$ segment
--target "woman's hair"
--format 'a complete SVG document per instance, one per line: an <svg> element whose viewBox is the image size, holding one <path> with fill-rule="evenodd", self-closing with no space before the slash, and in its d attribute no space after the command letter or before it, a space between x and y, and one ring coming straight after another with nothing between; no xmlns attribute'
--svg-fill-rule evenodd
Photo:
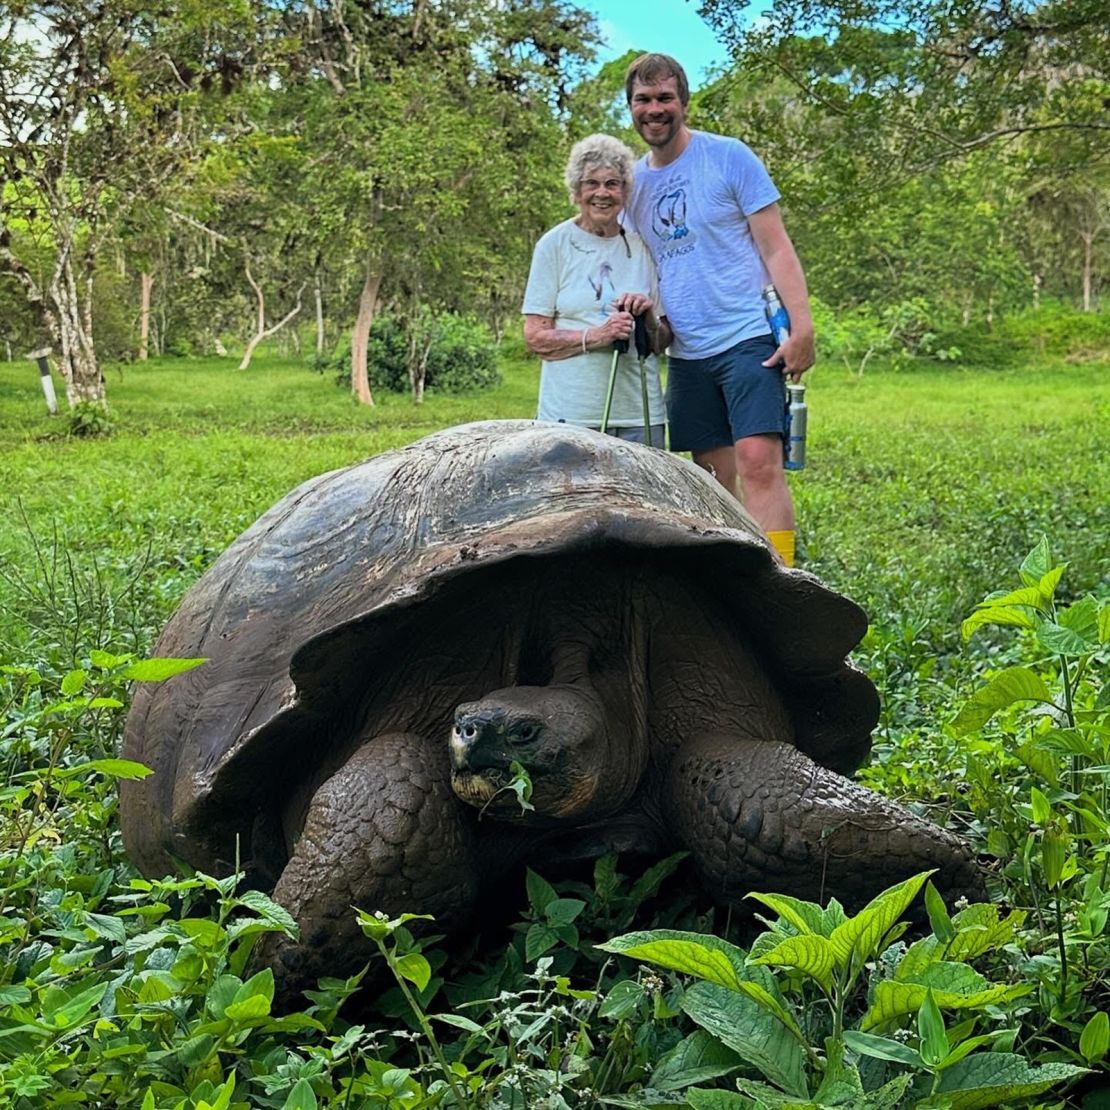
<svg viewBox="0 0 1110 1110"><path fill-rule="evenodd" d="M604 134L593 134L575 143L570 152L564 176L572 204L583 181L591 170L598 168L611 168L621 177L626 194L632 186L633 168L636 157L632 150L617 138Z"/></svg>

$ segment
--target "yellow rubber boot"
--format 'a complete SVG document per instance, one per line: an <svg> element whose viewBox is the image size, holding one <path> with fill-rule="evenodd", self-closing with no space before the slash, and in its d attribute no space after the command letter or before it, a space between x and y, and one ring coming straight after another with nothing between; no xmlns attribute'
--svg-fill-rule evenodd
<svg viewBox="0 0 1110 1110"><path fill-rule="evenodd" d="M796 534L794 530L767 531L767 536L787 567L795 567L795 538Z"/></svg>

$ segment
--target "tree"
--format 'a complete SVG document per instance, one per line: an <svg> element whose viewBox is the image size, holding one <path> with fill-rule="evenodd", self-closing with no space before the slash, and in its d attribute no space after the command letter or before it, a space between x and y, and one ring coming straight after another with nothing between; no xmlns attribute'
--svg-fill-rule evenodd
<svg viewBox="0 0 1110 1110"><path fill-rule="evenodd" d="M18 280L53 338L70 405L105 402L105 389L95 349L92 293L99 252L113 228L139 197L148 199L191 161L207 127L206 110L232 89L254 62L255 23L239 6L195 5L183 10L159 10L118 0L26 0L0 13L0 264ZM48 274L40 278L29 265L24 240L15 234L21 225L39 234L34 246L53 255Z"/></svg>
<svg viewBox="0 0 1110 1110"><path fill-rule="evenodd" d="M921 170L943 160L1020 136L1058 132L1110 133L1105 104L1110 96L1110 37L1107 33L1105 5L1091 0L1046 0L1031 3L985 0L925 0L912 4L890 0L781 0L757 22L747 21L747 0L704 0L700 11L731 49L741 69L763 80L778 76L790 81L806 101L843 118L859 151L894 146L897 167Z"/></svg>

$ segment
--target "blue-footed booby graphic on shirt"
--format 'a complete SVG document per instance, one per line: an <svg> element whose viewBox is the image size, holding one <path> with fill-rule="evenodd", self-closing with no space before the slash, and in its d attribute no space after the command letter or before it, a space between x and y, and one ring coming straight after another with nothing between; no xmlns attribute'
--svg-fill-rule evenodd
<svg viewBox="0 0 1110 1110"><path fill-rule="evenodd" d="M652 229L658 239L665 241L681 239L690 234L686 224L686 214L687 206L685 189L679 188L670 192L666 192L656 199L652 207Z"/></svg>

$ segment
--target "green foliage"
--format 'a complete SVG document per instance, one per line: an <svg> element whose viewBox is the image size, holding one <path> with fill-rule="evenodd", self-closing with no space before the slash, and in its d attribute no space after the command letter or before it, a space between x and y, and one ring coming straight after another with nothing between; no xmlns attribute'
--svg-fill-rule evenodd
<svg viewBox="0 0 1110 1110"><path fill-rule="evenodd" d="M1105 394L1101 365L1044 361L985 374L922 360L904 374L876 355L864 376L826 364L812 378L811 468L792 477L811 569L864 604L873 624L857 659L880 685L885 709L866 781L968 836L997 857L997 907L943 908L925 892L930 934L900 940L866 964L845 996L845 1065L837 1071L821 1035L832 1014L818 981L799 967L747 963L753 953L822 970L823 924L811 922L817 945L776 921L764 950L702 902L679 856L630 877L612 856L597 862L590 881L526 879L515 926L449 956L426 934L388 939L405 979L469 1105L503 1108L544 1105L739 1106L738 1076L769 1105L774 1087L753 1063L693 1020L679 979L593 945L631 930L713 938L701 960L725 977L736 947L746 958L738 982L773 984L832 1079L820 1097L863 1106L850 1070L872 1094L897 1072L985 1089L959 1098L1044 1106L1047 1096L1016 1094L1050 1077L1027 1063L1106 1069L1106 892L1097 835L1098 761L1071 787L1071 735L1052 706L1014 701L965 734L944 726L994 673L1029 666L1058 707L1066 704L1054 630L1046 647L1031 626L985 623L961 644L957 617L1001 584L988 609L998 617L1026 582L999 580L999 567L1018 566L1043 530L1070 560L1052 595L1057 617L1025 608L1051 625L1089 593L1103 603L1110 458L1101 450L1097 416ZM421 408L389 392L368 412L303 366L262 353L246 378L218 359L159 360L110 372L117 429L110 438L57 438L30 365L0 365L0 486L8 492L0 529L0 666L0 746L7 775L0 807L9 845L35 814L27 851L3 856L10 905L0 922L14 937L0 996L30 1029L0 1035L0 1083L15 1110L39 1110L88 1090L87 1103L159 1110L218 1102L254 1107L449 1106L456 1098L400 986L381 991L384 958L350 981L325 980L292 1014L259 1016L269 995L236 930L282 928L279 912L219 878L138 879L122 855L114 813L121 707L83 703L47 713L57 703L127 698L124 673L144 657L179 597L235 536L288 489L311 476L465 419L527 417L535 410L536 364L513 334L501 346L503 386L471 397L431 394ZM1072 687L1078 729L1099 725L1102 647ZM691 1004L733 1035L709 987L737 994L707 977ZM942 1053L935 1018L919 1019L931 991L952 1054L970 1045L963 1068ZM870 1048L914 1053L913 1064L878 1058L847 1042ZM814 1099L820 1070L794 1037ZM1065 1002L1055 905L1060 904L1068 982Z"/></svg>
<svg viewBox="0 0 1110 1110"><path fill-rule="evenodd" d="M368 348L368 374L372 389L408 394L413 388L413 374L423 367L425 391L455 394L494 387L500 383L495 342L487 326L475 318L446 313L407 322L394 315L380 315L373 321ZM332 356L316 363L320 371L334 370L337 384L350 388L350 343L345 341Z"/></svg>
<svg viewBox="0 0 1110 1110"><path fill-rule="evenodd" d="M1107 769L1110 764L1110 699L1103 665L1110 642L1110 603L1086 594L1063 604L1059 598L1067 565L1055 561L1044 536L1020 564L1018 588L991 593L962 624L964 639L996 627L1023 640L1023 662L993 670L950 722L957 735L986 737L1016 757L1021 772L1007 789L993 792L989 849L1001 860L1015 901L1028 905L1039 927L1036 944L1045 950L1029 964L1038 978L1053 1043L1063 1044L1070 1057L1091 1063L1104 1057L1105 993L1110 957L1104 934L1110 903L1110 843L1110 800Z"/></svg>
<svg viewBox="0 0 1110 1110"><path fill-rule="evenodd" d="M908 947L897 940L907 929L901 918L928 878L925 872L886 890L851 918L834 899L824 907L782 895L750 894L778 914L747 952L712 936L657 930L628 934L598 947L698 979L683 992L682 1009L699 1026L762 1076L735 1080L740 1093L767 1107L976 1107L1033 1096L1083 1072L1069 1063L1031 1066L1025 1058L1004 1048L1013 1032L997 1028L975 1035L977 1023L992 1024L1000 1006L1029 992L1030 984L987 983L968 962L1010 941L1021 916L1001 920L991 904L970 905L950 918L938 895L930 887L929 904L934 933ZM941 1009L960 1011L960 1023L948 1030ZM846 1021L864 999L868 1000L857 1029ZM691 1106L718 1104L707 1090L704 1103L691 1093Z"/></svg>

